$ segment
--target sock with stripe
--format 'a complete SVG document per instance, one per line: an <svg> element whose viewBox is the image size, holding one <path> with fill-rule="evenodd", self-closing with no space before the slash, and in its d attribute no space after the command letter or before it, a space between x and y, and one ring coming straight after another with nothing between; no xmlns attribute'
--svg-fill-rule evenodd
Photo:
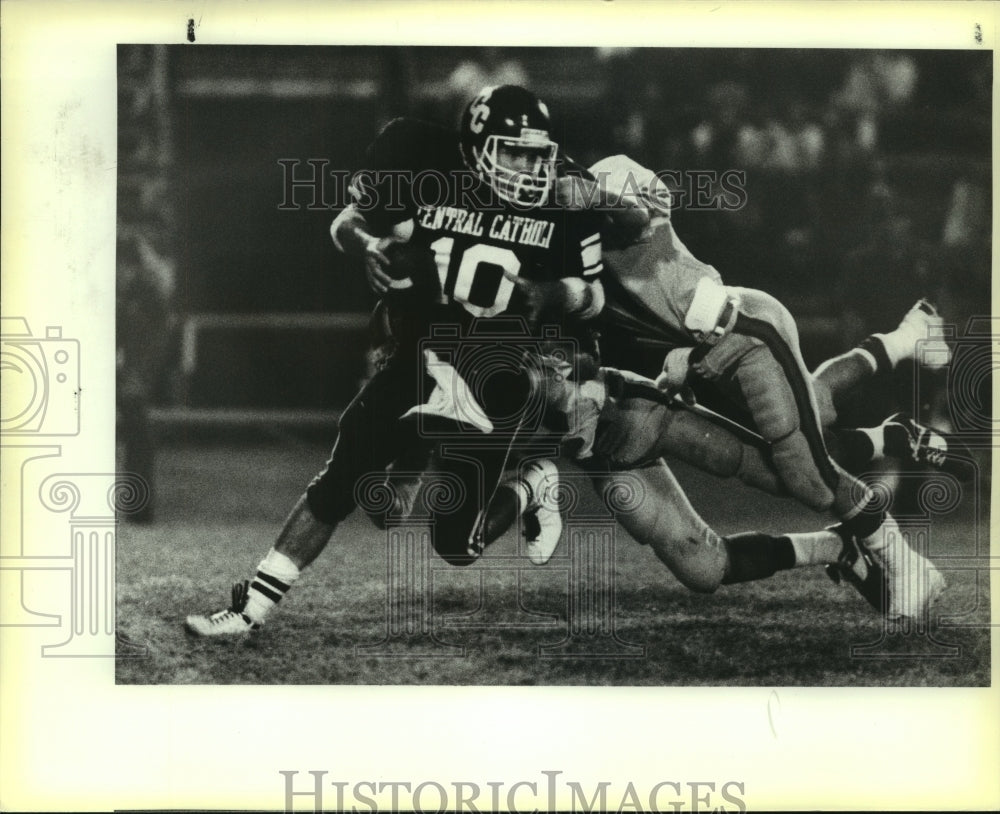
<svg viewBox="0 0 1000 814"><path fill-rule="evenodd" d="M248 590L246 605L243 612L254 622L262 624L267 614L281 599L300 575L300 570L290 558L272 548L261 562Z"/></svg>

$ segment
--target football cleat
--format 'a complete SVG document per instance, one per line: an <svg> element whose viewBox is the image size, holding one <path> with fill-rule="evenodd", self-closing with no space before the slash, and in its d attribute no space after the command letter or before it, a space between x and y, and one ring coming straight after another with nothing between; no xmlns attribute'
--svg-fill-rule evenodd
<svg viewBox="0 0 1000 814"><path fill-rule="evenodd" d="M262 625L252 620L244 611L246 605L249 580L234 583L232 590L232 602L229 608L208 616L200 615L187 616L185 627L188 632L200 637L228 637L232 638L247 635L260 629Z"/></svg>
<svg viewBox="0 0 1000 814"><path fill-rule="evenodd" d="M901 412L891 416L882 424L885 455L901 459L909 459L949 474L961 481L968 481L974 473L971 452L965 444L955 437L919 424L907 413Z"/></svg>
<svg viewBox="0 0 1000 814"><path fill-rule="evenodd" d="M830 528L839 535L843 542L843 548L837 563L825 566L826 573L835 583L846 582L855 588L867 602L879 612L884 614L888 606L889 586L885 571L865 545L847 532L841 523Z"/></svg>
<svg viewBox="0 0 1000 814"><path fill-rule="evenodd" d="M522 516L527 555L532 564L543 565L550 560L558 544L562 530L562 520L558 505L559 473L552 460L542 459L531 462L525 469L521 476L522 482L529 490L530 496Z"/></svg>
<svg viewBox="0 0 1000 814"><path fill-rule="evenodd" d="M926 558L911 548L901 534L897 533L889 536L885 546L874 553L881 559L888 578L889 592L887 607L887 619L894 620L909 618L916 619L925 618L931 605L936 601L945 588L945 580L935 566Z"/></svg>
<svg viewBox="0 0 1000 814"><path fill-rule="evenodd" d="M921 299L908 311L901 322L897 331L912 339L913 354L921 366L929 370L938 370L948 365L951 360L951 350L943 337L943 319L932 304L925 299Z"/></svg>
<svg viewBox="0 0 1000 814"><path fill-rule="evenodd" d="M906 619L925 619L931 607L946 587L945 580L933 563L912 549L900 533L890 535L883 547L873 550L847 533L841 525L831 527L844 541L844 552L839 563L826 567L827 574L836 582L845 581L854 586L869 603L891 621ZM856 557L851 549L858 551Z"/></svg>

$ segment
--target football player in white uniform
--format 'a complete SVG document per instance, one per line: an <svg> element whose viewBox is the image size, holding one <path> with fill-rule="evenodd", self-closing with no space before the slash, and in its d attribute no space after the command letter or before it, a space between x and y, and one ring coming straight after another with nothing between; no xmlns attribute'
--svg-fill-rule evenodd
<svg viewBox="0 0 1000 814"><path fill-rule="evenodd" d="M905 567L898 562L910 551L893 549L876 558L845 524L814 533L778 535L748 533L723 537L710 528L694 510L661 456L672 455L721 477L736 476L755 487L779 496L792 493L773 459L771 443L704 409L695 412L679 398L671 399L657 385L674 388L665 372L657 383L633 374L603 367L593 380L574 384L564 371L553 370L553 378L565 384L545 388L560 402L552 406L574 421L564 439L564 449L592 473L598 493L605 495L625 468L642 479L647 498L636 509L618 518L637 541L648 544L685 586L700 592L713 592L719 585L765 578L785 568L823 564L834 579L846 578L874 606L894 618L921 614L937 590L924 591L916 584L923 561L914 555ZM535 461L524 467L499 490L491 507L487 543L506 529L516 513L524 517L528 557L537 564L549 560L562 532L557 503L558 472L551 461ZM696 261L679 241L667 243L677 250L657 270L659 286L629 302L620 293L610 301L614 319L647 336L659 327L649 314L666 313L661 322L683 336L683 315L673 298L692 298L702 276L718 280L716 271ZM825 427L835 420L834 399L874 372L887 344L901 360L936 318L922 307L911 310L895 333L867 340L860 349L825 362L814 376L827 408L819 413ZM962 470L962 460L946 453L948 440L902 416L894 416L878 428L849 431L866 440L869 449L857 466L884 453L920 459L933 466ZM670 229L660 237L677 239L669 227L669 201L649 190L648 181L626 162L635 195L623 211L611 195L611 211L632 235L627 244L629 250L650 241L650 226ZM416 483L399 484L406 500L394 510L404 512L413 502ZM932 360L947 354L946 344L924 343ZM653 303L644 312L636 303ZM892 562L888 574L881 563ZM600 179L601 165L593 169Z"/></svg>
<svg viewBox="0 0 1000 814"><path fill-rule="evenodd" d="M827 363L811 376L802 361L794 319L775 298L756 290L724 286L716 269L695 259L680 240L671 225L669 191L654 173L623 156L614 156L591 167L597 184L572 179L568 205L610 206L612 229L605 230L606 302L603 317L610 324L672 342L677 346L667 354L655 386L667 392L682 388L692 375L712 382L748 409L768 446L771 478L755 467L746 469L747 455L727 437L720 445L704 437L704 425L683 412L649 402L638 407L633 398L609 399L600 416L615 431L595 435L599 451L610 461L635 463L671 452L722 474L738 475L756 485L771 484L771 491L784 491L817 511L831 510L839 520L837 536L855 542L863 557L884 568L887 582L879 597L863 591L872 604L885 607L890 618L919 617L943 589L944 580L932 563L906 545L893 518L881 509L870 489L829 458L821 429L835 419L834 395L857 384L864 376L889 368L921 350L921 363L935 368L946 365L951 357L948 345L933 332L942 322L929 306L919 302L893 332L871 337L858 348ZM622 519L636 538L650 543L672 569L691 547L688 535L662 526L663 505L680 505L665 493L676 488L655 464L664 502L651 501L649 518L638 513ZM696 529L689 516L685 526ZM627 215L615 216L615 207Z"/></svg>

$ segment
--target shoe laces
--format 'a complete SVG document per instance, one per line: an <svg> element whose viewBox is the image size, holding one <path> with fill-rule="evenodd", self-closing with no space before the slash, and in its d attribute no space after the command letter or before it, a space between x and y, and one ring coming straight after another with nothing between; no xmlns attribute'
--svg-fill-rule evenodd
<svg viewBox="0 0 1000 814"><path fill-rule="evenodd" d="M248 598L249 580L233 583L231 591L231 604L229 608L215 613L208 617L211 624L216 625L225 623L234 616L238 616L251 627L255 624L244 611Z"/></svg>
<svg viewBox="0 0 1000 814"><path fill-rule="evenodd" d="M208 621L213 625L217 625L222 624L237 616L241 617L244 621L248 621L247 616L230 608L215 613L208 617Z"/></svg>
<svg viewBox="0 0 1000 814"><path fill-rule="evenodd" d="M946 454L940 450L929 447L925 449L924 456L927 461L933 465L939 467L943 466L946 462Z"/></svg>
<svg viewBox="0 0 1000 814"><path fill-rule="evenodd" d="M918 432L915 436L911 433L912 458L916 461L924 460L935 466L941 467L946 462L946 452L933 445L934 433L931 429L918 425L912 421L912 429Z"/></svg>

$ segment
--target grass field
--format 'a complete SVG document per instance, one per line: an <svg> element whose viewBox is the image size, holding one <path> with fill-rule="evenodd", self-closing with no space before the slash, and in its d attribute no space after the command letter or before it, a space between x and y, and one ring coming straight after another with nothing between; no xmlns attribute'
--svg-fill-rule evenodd
<svg viewBox="0 0 1000 814"><path fill-rule="evenodd" d="M160 449L156 523L140 526L123 523L118 531L118 628L146 651L117 662L117 682L130 684L593 684L596 685L988 686L990 679L989 628L955 622L982 622L989 614L988 584L964 559L975 554L976 524L971 499L931 527L930 554L943 571L950 586L936 608L930 632L887 633L882 622L851 588L832 584L818 567L781 573L770 580L721 588L715 595L695 595L681 586L648 550L618 530L614 550L614 636L599 626L589 635L586 624L566 644L571 604L569 558L565 539L552 562L543 568L525 562L513 560L517 544L514 534L505 536L487 552L492 561L457 570L434 558L431 562L429 633L397 637L384 649L387 626L387 537L358 512L344 526L255 637L240 642L194 640L182 630L185 615L227 605L232 581L250 577L287 512L328 452L323 444L282 434L237 443L175 441ZM817 529L826 520L798 507L677 466L677 472L697 509L721 532ZM519 570L490 568L491 563L523 562Z"/></svg>

